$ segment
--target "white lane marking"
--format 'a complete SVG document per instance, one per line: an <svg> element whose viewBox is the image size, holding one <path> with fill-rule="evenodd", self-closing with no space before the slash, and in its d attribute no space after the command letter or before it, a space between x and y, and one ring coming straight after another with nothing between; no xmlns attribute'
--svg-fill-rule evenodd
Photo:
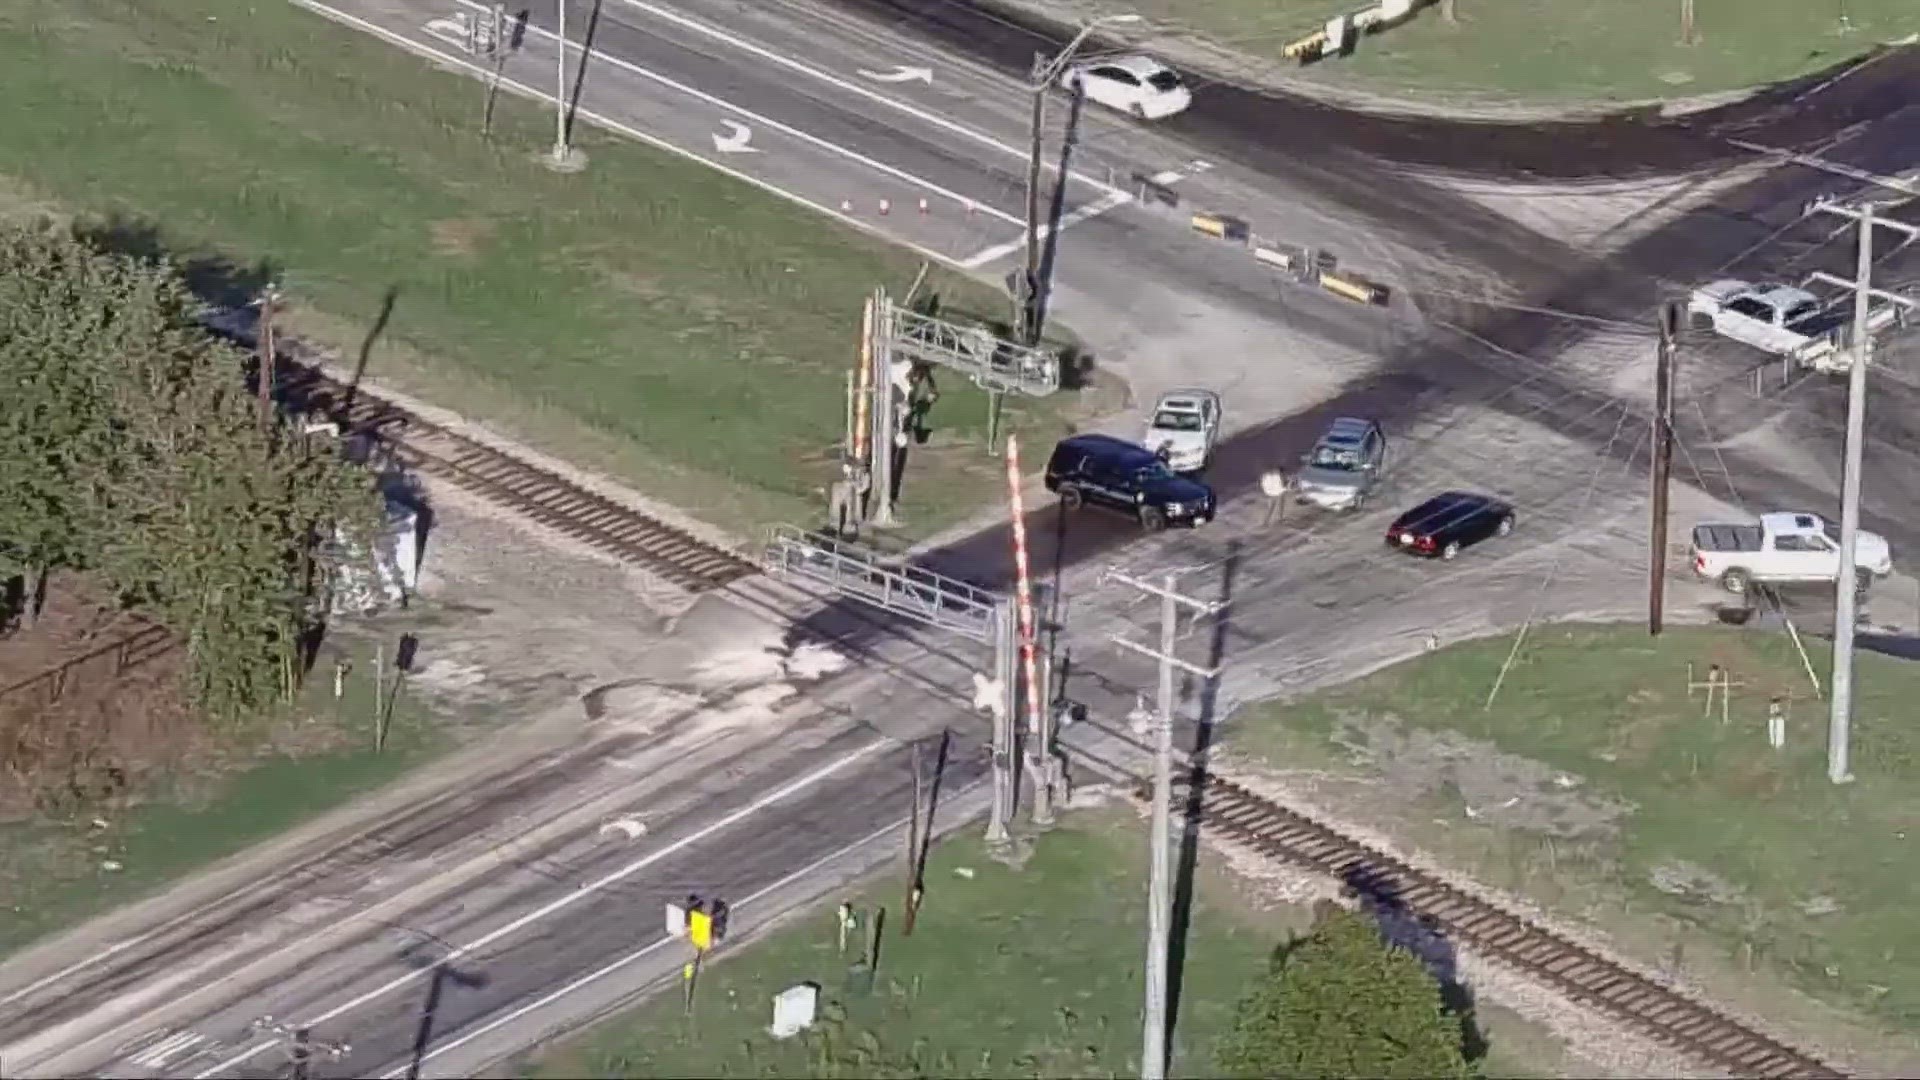
<svg viewBox="0 0 1920 1080"><path fill-rule="evenodd" d="M577 117L667 153L704 165L723 175L810 210L946 266L967 270L951 255L911 241L876 227L871 222L811 199L625 123L582 108L574 110ZM317 0L288 0L294 4L378 38L410 52L476 76L491 77L491 70L467 59L446 53ZM135 939L40 981L15 995L23 994L92 964L143 939ZM554 101L550 93L504 77L499 85L516 94L548 105ZM13 999L0 999L0 1005Z"/></svg>
<svg viewBox="0 0 1920 1080"><path fill-rule="evenodd" d="M1058 227L1062 230L1111 211L1132 201L1123 195L1106 197L1095 203L1084 206L1062 217ZM968 270L974 270L1021 249L1025 246L1024 238L989 247L959 261L960 266ZM1054 227L1044 224L1038 231L1039 238L1044 241L1051 233Z"/></svg>
<svg viewBox="0 0 1920 1080"><path fill-rule="evenodd" d="M850 765L897 743L883 738L853 750L693 832L592 881L580 884L576 889L446 953L443 961L449 963L483 948L572 905L655 864L826 779ZM409 971L295 1026L314 1028L430 974L436 968L428 967ZM259 1043L196 1075L195 1080L206 1080L254 1058L284 1041L276 1038Z"/></svg>
<svg viewBox="0 0 1920 1080"><path fill-rule="evenodd" d="M1178 170L1166 170L1148 177L1155 185L1170 186L1185 178L1187 174Z"/></svg>
<svg viewBox="0 0 1920 1080"><path fill-rule="evenodd" d="M712 137L715 151L725 153L758 153L759 149L749 146L753 132L747 125L731 120L723 120L723 125L727 130L727 134L714 133Z"/></svg>
<svg viewBox="0 0 1920 1080"><path fill-rule="evenodd" d="M589 54L595 61L616 67L772 130L778 131L827 152L844 158L932 193L937 194L964 205L974 206L980 211L1013 225L1024 225L1024 219L979 202L943 186L766 116L751 111L686 84L598 50L590 50ZM557 42L557 34L539 27L528 25L529 32ZM569 41L564 44L567 50L580 51L579 43Z"/></svg>
<svg viewBox="0 0 1920 1080"><path fill-rule="evenodd" d="M133 1063L143 1068L154 1069L164 1068L168 1061L204 1041L208 1037L192 1031L182 1031L168 1037L138 1053L131 1058Z"/></svg>
<svg viewBox="0 0 1920 1080"><path fill-rule="evenodd" d="M151 931L117 943L86 958L41 978L0 998L0 1006L5 1006L110 958L149 939L155 933Z"/></svg>
<svg viewBox="0 0 1920 1080"><path fill-rule="evenodd" d="M619 0L625 5L644 11L670 23L725 43L757 57L899 111L943 130L1025 161L1029 155L1028 149L1003 142L985 133L955 122L933 112L878 92L674 11L640 0ZM1077 172L1069 172L1070 176L1111 195L1127 196L1125 192L1096 178ZM479 10L483 7L474 0L458 0L463 6Z"/></svg>
<svg viewBox="0 0 1920 1080"><path fill-rule="evenodd" d="M929 67L912 67L901 65L888 72L876 72L858 68L856 73L861 76L881 83L902 83L916 80L931 85L933 70Z"/></svg>
<svg viewBox="0 0 1920 1080"><path fill-rule="evenodd" d="M420 1057L424 1063L454 1050L640 960L679 939L662 937L531 1002L520 1006L457 1038L433 1047ZM737 910L755 904L838 859L911 823L911 817L903 817L860 838L732 904L730 909ZM394 1080L408 1073L410 1066L395 1069L385 1074L381 1080Z"/></svg>

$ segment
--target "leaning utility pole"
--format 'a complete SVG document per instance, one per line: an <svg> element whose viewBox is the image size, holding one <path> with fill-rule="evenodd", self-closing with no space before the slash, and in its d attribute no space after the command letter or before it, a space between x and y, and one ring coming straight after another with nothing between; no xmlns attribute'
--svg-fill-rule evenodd
<svg viewBox="0 0 1920 1080"><path fill-rule="evenodd" d="M1666 573L1673 418L1673 397L1678 307L1668 302L1661 309L1655 379L1656 408L1652 419L1651 500L1651 520L1649 562L1648 625L1650 635L1657 636L1662 632Z"/></svg>
<svg viewBox="0 0 1920 1080"><path fill-rule="evenodd" d="M1849 762L1853 664L1859 593L1856 559L1868 368L1871 354L1872 317L1871 302L1876 297L1913 309L1920 306L1911 299L1872 288L1873 230L1877 225L1903 231L1910 237L1920 236L1920 227L1876 216L1876 204L1863 200L1857 209L1828 201L1815 202L1810 209L1850 218L1859 224L1856 275L1851 281L1816 272L1814 278L1854 290L1854 312L1843 481L1840 532L1840 565L1836 582L1828 757L1829 780L1837 785L1852 780Z"/></svg>
<svg viewBox="0 0 1920 1080"><path fill-rule="evenodd" d="M1113 580L1162 599L1160 646L1156 650L1116 635L1110 639L1119 646L1157 661L1159 668L1159 691L1150 846L1148 934L1141 1070L1142 1080L1165 1080L1168 1062L1167 999L1172 914L1170 858L1174 687L1175 667L1208 680L1218 672L1182 661L1174 653L1179 606L1186 605L1207 616L1217 613L1223 605L1186 596L1176 592L1177 573L1168 572L1159 586L1110 569L1101 576L1102 584Z"/></svg>
<svg viewBox="0 0 1920 1080"><path fill-rule="evenodd" d="M1031 345L1037 342L1037 312L1041 256L1040 231L1042 167L1044 148L1045 99L1049 86L1049 61L1045 53L1035 53L1031 76L1031 121L1024 232L1024 276L1015 284L1015 340L1021 344Z"/></svg>

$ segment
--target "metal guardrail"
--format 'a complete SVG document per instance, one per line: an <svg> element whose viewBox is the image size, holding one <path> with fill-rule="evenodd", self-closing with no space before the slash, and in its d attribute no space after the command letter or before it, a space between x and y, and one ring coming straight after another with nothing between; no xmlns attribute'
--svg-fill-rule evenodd
<svg viewBox="0 0 1920 1080"><path fill-rule="evenodd" d="M855 543L785 525L775 525L763 556L763 569L776 576L810 580L831 588L836 594L856 598L887 611L988 644L995 642L1004 598L994 592L909 564L893 563L880 554Z"/></svg>

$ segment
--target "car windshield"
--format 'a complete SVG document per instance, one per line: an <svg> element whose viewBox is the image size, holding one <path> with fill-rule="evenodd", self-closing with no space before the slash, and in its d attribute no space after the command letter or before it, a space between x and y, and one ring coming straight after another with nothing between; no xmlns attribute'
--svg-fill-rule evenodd
<svg viewBox="0 0 1920 1080"><path fill-rule="evenodd" d="M1147 81L1154 89L1164 92L1172 91L1181 88L1181 81L1178 75L1170 71L1162 70L1148 77Z"/></svg>
<svg viewBox="0 0 1920 1080"><path fill-rule="evenodd" d="M1134 479L1137 484L1142 484L1171 478L1173 474L1166 464L1162 462L1156 462L1150 465L1143 466L1135 470Z"/></svg>
<svg viewBox="0 0 1920 1080"><path fill-rule="evenodd" d="M1362 463L1358 449L1321 445L1316 447L1309 461L1310 466L1314 468L1342 471L1356 471Z"/></svg>
<svg viewBox="0 0 1920 1080"><path fill-rule="evenodd" d="M1197 432L1203 429L1202 419L1199 413L1173 410L1160 410L1155 416L1152 426L1157 430L1184 432Z"/></svg>

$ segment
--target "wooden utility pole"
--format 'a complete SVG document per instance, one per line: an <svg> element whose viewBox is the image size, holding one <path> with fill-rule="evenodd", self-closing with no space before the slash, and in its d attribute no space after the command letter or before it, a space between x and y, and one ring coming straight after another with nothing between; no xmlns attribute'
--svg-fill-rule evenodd
<svg viewBox="0 0 1920 1080"><path fill-rule="evenodd" d="M258 396L259 420L263 433L270 430L273 414L273 394L276 378L276 346L274 322L277 312L279 297L274 287L269 283L262 293L259 301L258 354Z"/></svg>
<svg viewBox="0 0 1920 1080"><path fill-rule="evenodd" d="M903 930L903 936L911 936L921 890L920 869L921 861L919 856L923 791L919 742L910 743L910 750L913 790L913 802L910 811L907 845L907 889Z"/></svg>
<svg viewBox="0 0 1920 1080"><path fill-rule="evenodd" d="M1673 416L1673 397L1678 307L1668 302L1660 311L1659 338L1655 375L1655 404L1651 434L1652 451L1650 472L1651 492L1651 511L1649 561L1648 627L1650 635L1658 636L1663 628L1664 598L1666 573Z"/></svg>

